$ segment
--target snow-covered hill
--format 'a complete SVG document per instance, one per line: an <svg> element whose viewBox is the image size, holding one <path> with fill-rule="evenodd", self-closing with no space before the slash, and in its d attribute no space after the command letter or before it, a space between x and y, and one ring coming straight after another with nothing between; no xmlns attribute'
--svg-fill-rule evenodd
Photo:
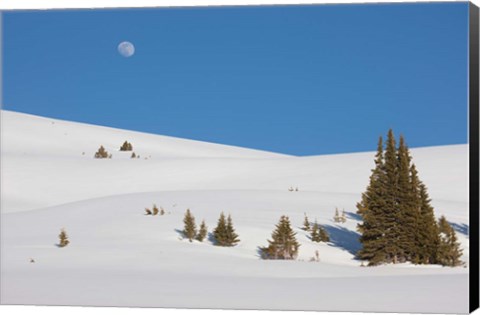
<svg viewBox="0 0 480 315"><path fill-rule="evenodd" d="M357 239L355 206L367 184L373 162L373 152L305 157L295 157L235 147L167 137L64 121L1 110L1 233L2 239L1 302L11 304L50 304L251 308L274 309L440 312L465 313L468 305L468 268L450 268L404 265L361 268L353 255L359 247ZM413 149L412 154L421 178L427 184L437 215L444 214L456 229L464 250L464 260L468 259L468 145L455 145ZM182 217L189 207L199 223L204 218L211 232L221 211L231 214L241 242L233 248L215 247L208 241L191 243L181 239ZM299 259L295 261L263 261L258 258L258 246L266 245L271 232L281 215L289 215L301 244ZM329 244L313 244L301 229L304 213L326 227L332 239ZM62 250L55 246L61 227L66 227L72 244ZM145 216L143 209L154 203L165 208L167 215L154 217ZM348 216L347 224L336 224L332 219L335 207L344 208ZM140 159L130 159L130 152L118 152L124 140L131 142ZM112 159L94 159L93 154L101 144L113 155ZM320 254L320 262L309 262L317 249ZM287 191L291 187L299 187L299 192Z"/></svg>

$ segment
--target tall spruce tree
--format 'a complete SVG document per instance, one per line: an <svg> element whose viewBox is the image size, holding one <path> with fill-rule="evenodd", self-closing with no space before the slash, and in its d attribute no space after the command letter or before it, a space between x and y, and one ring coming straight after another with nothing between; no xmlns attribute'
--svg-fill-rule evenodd
<svg viewBox="0 0 480 315"><path fill-rule="evenodd" d="M357 205L357 212L362 218L362 223L358 224L357 228L361 235L359 239L362 247L356 255L359 259L368 261L370 266L380 264L387 261L387 254L385 251L386 243L384 227L384 223L385 219L383 213L386 202L385 182L386 178L384 157L383 144L383 140L380 136L375 157L375 167L372 171L369 184L366 190L362 195L361 201Z"/></svg>
<svg viewBox="0 0 480 315"><path fill-rule="evenodd" d="M430 204L431 200L429 197L426 186L418 179L417 170L414 163L411 168L412 184L414 187L416 186L415 192L417 192L417 199L419 210L420 218L417 225L416 252L412 262L420 264L433 264L438 262L437 256L440 243L440 238L438 225L435 218L434 209Z"/></svg>
<svg viewBox="0 0 480 315"><path fill-rule="evenodd" d="M183 233L185 237L185 238L189 239L190 243L194 239L197 233L197 230L194 217L191 213L189 209L188 208L185 214L183 222L184 222L184 228Z"/></svg>
<svg viewBox="0 0 480 315"><path fill-rule="evenodd" d="M417 251L418 225L420 219L420 214L416 189L413 185L410 174L410 166L411 158L403 136L400 136L399 145L397 153L397 158L398 178L396 194L396 204L397 227L398 239L397 243L401 250L400 252L404 255L400 257L400 261L411 261L416 254Z"/></svg>
<svg viewBox="0 0 480 315"><path fill-rule="evenodd" d="M297 258L298 250L300 245L296 239L296 234L291 227L289 219L287 216L282 216L279 222L276 226L276 229L272 233L272 240L268 240L269 246L261 248L262 258L267 259L284 259L288 260Z"/></svg>

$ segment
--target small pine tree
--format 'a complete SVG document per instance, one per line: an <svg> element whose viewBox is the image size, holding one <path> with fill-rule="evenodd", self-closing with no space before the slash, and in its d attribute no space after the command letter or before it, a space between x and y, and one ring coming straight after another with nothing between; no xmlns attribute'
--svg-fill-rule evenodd
<svg viewBox="0 0 480 315"><path fill-rule="evenodd" d="M335 208L335 212L334 219L333 217L334 222L339 223L341 222L341 218L339 213L338 208Z"/></svg>
<svg viewBox="0 0 480 315"><path fill-rule="evenodd" d="M232 219L230 215L228 215L227 220L227 237L228 235L227 242L228 246L233 246L237 244L240 241L237 234L236 233L234 228L233 225Z"/></svg>
<svg viewBox="0 0 480 315"><path fill-rule="evenodd" d="M69 243L68 235L66 233L65 229L61 229L61 231L59 235L59 244L58 246L63 248L64 247L68 245Z"/></svg>
<svg viewBox="0 0 480 315"><path fill-rule="evenodd" d="M262 258L267 259L295 259L298 253L298 249L300 245L297 241L295 235L297 234L292 230L288 216L282 216L280 220L272 234L272 240L268 240L269 244L267 247L260 248L262 253Z"/></svg>
<svg viewBox="0 0 480 315"><path fill-rule="evenodd" d="M151 214L155 215L153 216L158 215L159 211L158 207L154 204L152 210L153 213Z"/></svg>
<svg viewBox="0 0 480 315"><path fill-rule="evenodd" d="M206 238L208 231L207 227L204 220L202 220L199 231L196 237L197 240L201 242Z"/></svg>
<svg viewBox="0 0 480 315"><path fill-rule="evenodd" d="M330 240L328 233L326 230L323 226L319 226L319 237L321 242L329 242Z"/></svg>
<svg viewBox="0 0 480 315"><path fill-rule="evenodd" d="M146 208L145 209L145 213L146 211L145 215L152 215L152 211L150 209Z"/></svg>
<svg viewBox="0 0 480 315"><path fill-rule="evenodd" d="M185 237L185 238L189 239L190 243L194 239L197 233L196 225L194 216L191 213L189 209L188 208L185 214L183 222L184 222L184 228L183 233Z"/></svg>
<svg viewBox="0 0 480 315"><path fill-rule="evenodd" d="M437 256L438 262L444 266L449 266L453 267L463 265L463 263L460 259L462 255L462 251L460 248L460 244L457 239L455 231L443 215L439 220L438 224L440 235L440 243L438 249Z"/></svg>
<svg viewBox="0 0 480 315"><path fill-rule="evenodd" d="M223 212L222 212L218 220L217 225L213 232L213 235L216 241L216 244L220 246L226 246L227 240L227 225L225 216Z"/></svg>
<svg viewBox="0 0 480 315"><path fill-rule="evenodd" d="M341 217L340 218L340 222L342 223L346 223L347 220L345 211L346 210L342 209Z"/></svg>
<svg viewBox="0 0 480 315"><path fill-rule="evenodd" d="M321 242L320 231L318 223L317 224L316 220L312 227L311 232L311 240L314 242Z"/></svg>
<svg viewBox="0 0 480 315"><path fill-rule="evenodd" d="M135 152L132 152L131 158L136 158L136 156Z"/></svg>
<svg viewBox="0 0 480 315"><path fill-rule="evenodd" d="M160 214L161 216L165 215L165 211L162 206L160 209Z"/></svg>
<svg viewBox="0 0 480 315"><path fill-rule="evenodd" d="M304 214L304 219L303 228L301 228L305 231L309 231L311 227L310 228L310 223L306 214Z"/></svg>
<svg viewBox="0 0 480 315"><path fill-rule="evenodd" d="M102 159L105 158L109 158L109 154L108 153L103 146L100 146L100 147L96 153L95 152L94 158Z"/></svg>
<svg viewBox="0 0 480 315"><path fill-rule="evenodd" d="M132 144L126 141L125 141L120 148L120 151L132 151L133 149L133 148Z"/></svg>

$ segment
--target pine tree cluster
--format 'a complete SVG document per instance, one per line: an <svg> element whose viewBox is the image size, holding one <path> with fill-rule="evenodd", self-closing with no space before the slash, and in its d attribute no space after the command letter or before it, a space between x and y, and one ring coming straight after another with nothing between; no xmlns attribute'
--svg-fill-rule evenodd
<svg viewBox="0 0 480 315"><path fill-rule="evenodd" d="M233 226L232 219L230 215L226 218L224 213L222 212L219 217L217 225L213 232L213 235L218 246L234 246L240 241L237 235Z"/></svg>
<svg viewBox="0 0 480 315"><path fill-rule="evenodd" d="M132 144L126 141L125 141L120 148L120 151L132 151L133 149L133 148Z"/></svg>
<svg viewBox="0 0 480 315"><path fill-rule="evenodd" d="M108 152L107 152L103 146L100 146L100 147L96 153L95 152L94 158L102 159L105 158L111 158L111 154L110 156Z"/></svg>
<svg viewBox="0 0 480 315"><path fill-rule="evenodd" d="M328 233L324 227L320 225L315 221L315 222L312 227L310 237L311 235L311 240L314 242L329 242L330 240Z"/></svg>
<svg viewBox="0 0 480 315"><path fill-rule="evenodd" d="M363 247L357 254L359 259L368 261L369 266L390 263L411 262L417 264L438 264L453 266L459 264L459 256L452 253L460 253L459 245L456 241L455 232L445 219L444 226L444 232L440 232L429 197L426 186L420 181L417 171L403 137L401 136L397 147L393 131L389 130L384 150L383 138L380 137L375 158L375 167L372 171L369 184L360 201L357 205L358 213L364 221L358 225L358 229L361 234L360 241ZM447 254L451 254L457 258L446 258ZM442 239L441 234L445 234L447 240Z"/></svg>

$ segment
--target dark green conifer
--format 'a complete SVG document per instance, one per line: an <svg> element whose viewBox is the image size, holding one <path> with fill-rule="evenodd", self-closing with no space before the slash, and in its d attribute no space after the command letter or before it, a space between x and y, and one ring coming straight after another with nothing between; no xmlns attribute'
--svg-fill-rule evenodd
<svg viewBox="0 0 480 315"><path fill-rule="evenodd" d="M438 249L437 258L439 263L445 266L449 266L453 267L463 265L463 263L460 259L462 255L462 251L460 248L460 244L457 239L455 231L443 215L439 220L440 243Z"/></svg>
<svg viewBox="0 0 480 315"><path fill-rule="evenodd" d="M232 220L231 215L228 215L227 220L227 226L226 231L227 229L227 239L226 246L233 246L235 245L240 241L237 234L236 235L235 229L234 229Z"/></svg>
<svg viewBox="0 0 480 315"><path fill-rule="evenodd" d="M100 146L100 147L96 153L95 152L94 158L102 159L103 158L111 158L111 154L110 156L103 146Z"/></svg>
<svg viewBox="0 0 480 315"><path fill-rule="evenodd" d="M298 249L300 245L297 241L295 235L297 234L292 230L288 216L282 216L280 220L272 234L272 240L268 240L269 246L261 248L262 258L267 259L295 259L298 253Z"/></svg>
<svg viewBox="0 0 480 315"><path fill-rule="evenodd" d="M200 225L199 231L196 238L198 241L203 242L204 239L206 238L208 231L207 227L204 220L203 219Z"/></svg>
<svg viewBox="0 0 480 315"><path fill-rule="evenodd" d="M185 237L185 238L189 239L190 243L194 239L197 233L197 230L194 217L191 213L189 209L188 208L185 214L183 222L184 222L184 228L183 233Z"/></svg>
<svg viewBox="0 0 480 315"><path fill-rule="evenodd" d="M69 243L68 235L67 234L65 230L66 229L61 229L61 231L59 235L59 242L58 246L60 247L64 247L68 245Z"/></svg>
<svg viewBox="0 0 480 315"><path fill-rule="evenodd" d="M330 240L330 238L327 231L323 226L319 226L319 237L321 242L329 242Z"/></svg>
<svg viewBox="0 0 480 315"><path fill-rule="evenodd" d="M132 144L126 141L125 141L120 148L120 151L132 151L133 149L133 148Z"/></svg>
<svg viewBox="0 0 480 315"><path fill-rule="evenodd" d="M310 223L306 214L304 214L304 219L303 228L301 228L305 231L309 231L310 229Z"/></svg>
<svg viewBox="0 0 480 315"><path fill-rule="evenodd" d="M311 234L310 232L311 240L314 242L320 242L322 241L320 235L320 231L319 226L316 220L311 229Z"/></svg>
<svg viewBox="0 0 480 315"><path fill-rule="evenodd" d="M359 259L368 261L370 266L385 263L388 258L385 251L386 243L384 227L385 219L383 212L386 205L386 197L385 187L386 177L382 137L380 137L378 143L377 152L375 156L375 167L372 171L369 184L366 190L362 195L361 201L357 205L357 212L362 218L362 223L358 224L357 228L361 235L359 239L362 245L361 250L356 254Z"/></svg>

